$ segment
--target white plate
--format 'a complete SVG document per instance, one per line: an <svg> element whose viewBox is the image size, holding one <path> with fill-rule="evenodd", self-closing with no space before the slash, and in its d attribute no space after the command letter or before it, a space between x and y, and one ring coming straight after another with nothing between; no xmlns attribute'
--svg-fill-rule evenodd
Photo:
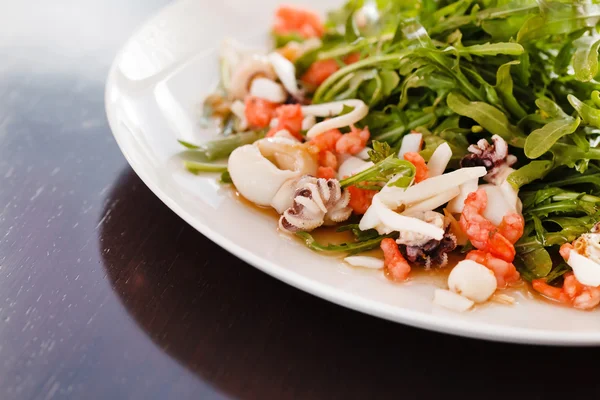
<svg viewBox="0 0 600 400"><path fill-rule="evenodd" d="M223 38L229 36L253 45L265 45L277 0L225 0L221 1L183 0L166 8L147 23L129 40L116 59L111 70L106 89L106 105L109 122L120 148L136 173L159 198L182 218L213 241L255 267L293 286L343 306L369 314L405 324L441 332L500 341L548 344L600 344L600 318L596 312L585 312L559 307L525 296L518 296L518 304L509 307L493 303L461 315L432 305L434 283L416 280L400 285L387 281L379 271L363 271L346 266L338 259L323 256L310 251L299 242L277 234L275 219L252 208L243 206L227 188L220 187L215 176L194 176L183 169L178 154L182 149L175 139L180 138L195 142L203 141L214 135L213 131L201 129L198 123L201 103L217 82L217 57L215 50ZM299 1L320 10L340 5L338 1L327 0Z"/></svg>

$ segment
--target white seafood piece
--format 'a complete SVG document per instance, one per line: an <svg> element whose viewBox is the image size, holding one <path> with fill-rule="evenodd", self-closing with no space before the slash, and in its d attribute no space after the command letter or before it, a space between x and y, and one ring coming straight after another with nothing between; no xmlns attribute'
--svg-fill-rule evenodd
<svg viewBox="0 0 600 400"><path fill-rule="evenodd" d="M234 99L243 99L249 92L252 81L256 78L261 77L265 77L272 80L276 79L275 73L268 60L264 57L254 55L243 60L236 66L231 78L229 90L229 95Z"/></svg>
<svg viewBox="0 0 600 400"><path fill-rule="evenodd" d="M479 188L483 188L486 192L487 196L487 205L483 213L483 217L487 219L495 225L499 226L504 216L510 213L514 213L516 211L513 205L508 203L500 187L492 184L484 184L479 186Z"/></svg>
<svg viewBox="0 0 600 400"><path fill-rule="evenodd" d="M316 120L315 116L311 115L310 115L303 117L301 128L303 131L307 131L311 128L316 124Z"/></svg>
<svg viewBox="0 0 600 400"><path fill-rule="evenodd" d="M400 231L399 238L395 241L399 244L410 246L421 246L431 240L431 237L418 233L407 231ZM415 212L405 215L412 217L417 218L440 229L444 229L446 224L444 216L438 212L430 211L424 212Z"/></svg>
<svg viewBox="0 0 600 400"><path fill-rule="evenodd" d="M351 99L347 100L326 103L306 106L301 107L303 115L312 115L316 117L334 117L318 123L311 128L307 133L307 138L311 139L329 130L349 126L356 123L362 119L368 114L369 108L362 100L356 99ZM345 106L354 108L351 112L343 115L339 115Z"/></svg>
<svg viewBox="0 0 600 400"><path fill-rule="evenodd" d="M231 112L238 118L239 122L238 127L240 131L246 130L248 128L248 124L247 119L245 115L245 105L242 101L238 100L237 100L232 103L232 104L230 108Z"/></svg>
<svg viewBox="0 0 600 400"><path fill-rule="evenodd" d="M402 139L402 141L398 156L401 159L403 159L405 153L412 152L418 152L421 150L422 140L422 134L418 133L410 133L405 135Z"/></svg>
<svg viewBox="0 0 600 400"><path fill-rule="evenodd" d="M287 98L287 94L281 85L277 83L270 79L260 77L253 80L251 84L250 91L250 95L256 97L275 103L283 103Z"/></svg>
<svg viewBox="0 0 600 400"><path fill-rule="evenodd" d="M250 201L261 206L269 206L274 196L285 182L291 179L299 177L303 173L299 171L287 170L279 168L261 154L259 147L252 145L244 145L234 150L230 156L228 162L228 170L232 180L236 188L241 195Z"/></svg>
<svg viewBox="0 0 600 400"><path fill-rule="evenodd" d="M278 131L275 134L269 138L272 142L285 143L296 144L301 142L295 137L287 130L286 129L282 129Z"/></svg>
<svg viewBox="0 0 600 400"><path fill-rule="evenodd" d="M521 213L522 211L522 203L518 195L518 190L516 189L505 179L502 183L498 186L502 192L504 197L507 202L514 210L514 212Z"/></svg>
<svg viewBox="0 0 600 400"><path fill-rule="evenodd" d="M264 157L274 161L277 166L282 169L291 170L299 173L302 175L317 175L318 164L314 156L308 151L307 147L299 143L291 143L287 141L284 142L280 140L271 138L266 138L255 142L255 146L257 146Z"/></svg>
<svg viewBox="0 0 600 400"><path fill-rule="evenodd" d="M441 240L444 234L444 230L422 220L414 217L405 216L401 215L390 209L379 199L377 194L373 199L372 204L369 209L373 208L376 217L371 216L366 220L364 215L359 224L361 230L376 228L380 234L387 234L393 232L411 232L421 234L436 240ZM367 226L367 222L371 217L375 223L371 226Z"/></svg>
<svg viewBox="0 0 600 400"><path fill-rule="evenodd" d="M579 253L588 258L596 263L600 264L600 233L597 232L599 224L597 223L592 229L591 233L587 233L580 236L573 244Z"/></svg>
<svg viewBox="0 0 600 400"><path fill-rule="evenodd" d="M295 68L294 64L277 52L271 52L267 57L270 64L273 68L277 76L287 91L289 93L296 98L301 97L302 94L297 84Z"/></svg>
<svg viewBox="0 0 600 400"><path fill-rule="evenodd" d="M272 199L270 205L276 210L278 214L283 214L285 210L286 210L292 206L294 198L294 195L298 181L298 178L294 179L291 179L287 181L281 186Z"/></svg>
<svg viewBox="0 0 600 400"><path fill-rule="evenodd" d="M346 177L351 176L368 168L374 164L372 162L368 162L354 156L348 156L340 165L338 171L338 179L343 179Z"/></svg>
<svg viewBox="0 0 600 400"><path fill-rule="evenodd" d="M402 214L409 214L420 211L430 211L435 209L447 203L461 193L459 187L454 187L437 195L425 200L417 202L409 206Z"/></svg>
<svg viewBox="0 0 600 400"><path fill-rule="evenodd" d="M372 269L380 269L384 267L384 261L379 258L367 256L349 256L344 258L344 261L349 264L356 267L360 267Z"/></svg>
<svg viewBox="0 0 600 400"><path fill-rule="evenodd" d="M497 281L493 272L483 265L471 260L462 260L451 271L448 278L448 285L450 290L477 303L481 303L487 301L494 293L497 287Z"/></svg>
<svg viewBox="0 0 600 400"><path fill-rule="evenodd" d="M329 179L317 178L310 176L305 176L296 182L292 205L282 213L279 222L280 229L287 232L308 231L312 230L324 224L333 224L348 219L352 212L352 209L348 205L350 198L349 193L342 189L338 181L334 179Z"/></svg>
<svg viewBox="0 0 600 400"><path fill-rule="evenodd" d="M438 176L443 174L452 156L452 151L449 145L444 142L436 148L429 161L427 164L428 170L428 175L430 178L433 177Z"/></svg>
<svg viewBox="0 0 600 400"><path fill-rule="evenodd" d="M485 167L469 167L460 169L435 177L429 178L417 184L411 186L405 190L401 188L393 188L381 193L382 201L390 208L395 209L404 204L408 205L420 202L459 186L468 181L482 177L487 173Z"/></svg>
<svg viewBox="0 0 600 400"><path fill-rule="evenodd" d="M355 156L363 160L370 160L369 151L372 149L368 147L364 147L359 153L358 152Z"/></svg>
<svg viewBox="0 0 600 400"><path fill-rule="evenodd" d="M454 213L462 213L464 206L464 202L469 194L476 191L478 187L478 178L474 178L464 183L459 186L460 192L457 196L450 201L449 202L446 208L449 212Z"/></svg>
<svg viewBox="0 0 600 400"><path fill-rule="evenodd" d="M442 289L436 289L434 293L434 297L433 302L438 305L454 311L463 312L468 310L473 307L474 303L473 301L467 298L457 294L451 291Z"/></svg>
<svg viewBox="0 0 600 400"><path fill-rule="evenodd" d="M600 264L580 254L575 250L571 250L569 256L567 263L573 270L575 276L579 282L585 285L595 287L600 286Z"/></svg>

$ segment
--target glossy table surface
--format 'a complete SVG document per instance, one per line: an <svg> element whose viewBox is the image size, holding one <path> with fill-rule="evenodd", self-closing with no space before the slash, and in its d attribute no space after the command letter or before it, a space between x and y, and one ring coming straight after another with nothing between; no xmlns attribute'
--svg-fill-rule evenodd
<svg viewBox="0 0 600 400"><path fill-rule="evenodd" d="M117 147L106 122L103 100L104 81L113 56L126 37L148 16L169 1L163 0L23 0L15 2L3 1L0 15L0 399L291 399L438 398L449 395L465 398L546 398L545 393L566 393L570 399L598 392L596 359L600 354L595 348L554 348L498 344L436 334L394 324L338 307L276 281L225 252L186 224L158 200L132 172Z"/></svg>

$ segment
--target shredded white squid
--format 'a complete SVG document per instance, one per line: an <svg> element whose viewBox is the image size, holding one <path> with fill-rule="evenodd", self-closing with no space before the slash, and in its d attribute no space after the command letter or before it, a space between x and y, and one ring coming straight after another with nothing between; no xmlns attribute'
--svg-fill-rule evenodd
<svg viewBox="0 0 600 400"><path fill-rule="evenodd" d="M346 100L307 106L302 106L302 112L304 116L311 115L318 117L329 117L338 116L315 124L307 133L307 138L311 139L319 135L332 129L340 128L352 125L364 118L368 114L369 108L362 100L356 99ZM354 108L351 112L340 116L340 114L345 106Z"/></svg>

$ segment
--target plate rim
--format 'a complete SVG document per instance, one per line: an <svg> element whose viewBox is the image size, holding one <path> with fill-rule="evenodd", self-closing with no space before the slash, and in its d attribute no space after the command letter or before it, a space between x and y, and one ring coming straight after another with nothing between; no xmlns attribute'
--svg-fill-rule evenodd
<svg viewBox="0 0 600 400"><path fill-rule="evenodd" d="M185 222L222 248L255 268L290 286L340 306L372 316L416 328L473 339L519 344L528 344L552 346L589 346L600 345L600 332L560 332L547 330L513 327L506 325L493 325L488 323L458 320L451 317L429 314L400 307L391 306L353 296L342 289L336 289L332 291L330 287L319 282L278 266L278 264L255 255L214 230L182 207L146 174L143 167L132 156L133 151L123 142L123 136L131 133L122 127L112 105L114 101L109 98L112 89L115 85L118 67L129 45L146 27L150 25L169 9L179 7L187 2L183 0L177 0L172 3L158 9L135 28L117 52L112 62L106 79L104 95L104 105L109 127L120 150L131 168L142 181L162 202Z"/></svg>

